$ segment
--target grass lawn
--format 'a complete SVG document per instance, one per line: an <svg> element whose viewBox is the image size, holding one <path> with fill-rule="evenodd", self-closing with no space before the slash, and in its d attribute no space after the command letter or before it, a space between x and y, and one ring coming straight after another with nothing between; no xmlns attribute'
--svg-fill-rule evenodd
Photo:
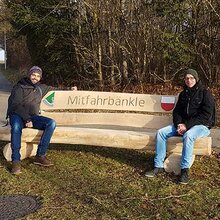
<svg viewBox="0 0 220 220"><path fill-rule="evenodd" d="M51 145L47 156L55 163L55 167L43 168L32 164L32 158L26 159L22 161L22 174L19 176L14 176L9 173L10 164L5 161L2 155L0 155L0 164L4 166L0 170L0 195L31 195L41 197L43 204L41 209L23 219L31 219L35 220L48 219L102 219L106 220L111 219L130 219L134 220L143 219L199 219L203 220L208 219L220 219L220 165L219 154L213 153L211 156L197 157L191 169L191 179L189 184L185 186L177 184L177 177L166 174L154 179L149 179L142 177L141 172L145 169L151 169L153 165L153 154L149 152L110 148L73 145ZM4 146L5 142L0 142L0 149Z"/></svg>

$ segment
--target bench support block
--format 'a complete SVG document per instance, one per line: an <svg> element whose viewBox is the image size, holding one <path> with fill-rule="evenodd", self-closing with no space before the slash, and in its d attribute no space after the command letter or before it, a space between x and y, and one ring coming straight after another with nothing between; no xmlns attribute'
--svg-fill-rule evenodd
<svg viewBox="0 0 220 220"><path fill-rule="evenodd" d="M172 153L172 155L171 153L165 161L164 164L164 168L166 172L171 173L173 172L175 175L179 175L181 173L180 162L181 164L181 159L182 155L177 153ZM191 167L195 159L195 155L193 155L191 164L190 168Z"/></svg>
<svg viewBox="0 0 220 220"><path fill-rule="evenodd" d="M36 155L38 145L33 143L23 143L25 142L21 143L21 147L20 151L21 159L22 160L26 158L31 157ZM12 152L11 147L11 143L9 143L5 145L3 149L3 154L7 161L11 161L11 156Z"/></svg>

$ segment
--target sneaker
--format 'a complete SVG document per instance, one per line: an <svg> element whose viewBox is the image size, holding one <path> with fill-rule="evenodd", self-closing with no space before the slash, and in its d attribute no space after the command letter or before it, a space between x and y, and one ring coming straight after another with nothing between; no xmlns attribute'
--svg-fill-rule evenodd
<svg viewBox="0 0 220 220"><path fill-rule="evenodd" d="M15 161L17 162L12 162L12 166L11 173L14 175L19 175L21 172L21 166L20 161Z"/></svg>
<svg viewBox="0 0 220 220"><path fill-rule="evenodd" d="M187 168L183 169L181 169L181 174L179 182L180 184L184 184L184 185L188 184L189 180L189 169Z"/></svg>
<svg viewBox="0 0 220 220"><path fill-rule="evenodd" d="M53 166L54 164L45 157L47 156L36 156L35 159L34 164L36 164L41 166L50 167L48 166Z"/></svg>
<svg viewBox="0 0 220 220"><path fill-rule="evenodd" d="M165 172L164 168L159 168L155 167L152 171L149 171L144 174L145 177L153 178L154 177L161 173Z"/></svg>

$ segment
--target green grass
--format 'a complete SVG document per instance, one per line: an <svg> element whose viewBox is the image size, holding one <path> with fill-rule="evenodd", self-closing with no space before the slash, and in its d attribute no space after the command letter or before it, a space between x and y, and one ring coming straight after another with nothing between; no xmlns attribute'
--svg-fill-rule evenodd
<svg viewBox="0 0 220 220"><path fill-rule="evenodd" d="M74 145L51 145L48 156L55 164L55 167L45 168L34 165L31 158L22 161L22 174L19 176L12 176L9 171L11 165L5 161L2 155L0 155L0 161L4 168L0 168L0 195L6 195L17 194L32 195L42 197L43 205L41 209L23 219L32 219L36 220L47 219L131 219L203 219L220 219L220 214L219 210L220 206L220 166L219 155L216 154L209 157L197 157L191 170L191 179L189 184L185 186L177 184L177 179L174 175L166 174L154 179L149 179L142 177L141 172L145 169L151 169L153 165L153 154L148 152L143 152L130 150ZM5 143L0 142L0 146L3 147Z"/></svg>

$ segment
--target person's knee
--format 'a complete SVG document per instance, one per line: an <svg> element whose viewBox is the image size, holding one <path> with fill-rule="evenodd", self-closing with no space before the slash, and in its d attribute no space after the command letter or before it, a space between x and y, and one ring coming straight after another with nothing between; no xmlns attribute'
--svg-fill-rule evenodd
<svg viewBox="0 0 220 220"><path fill-rule="evenodd" d="M11 126L11 131L14 133L21 133L22 132L22 128L24 128L18 123L16 123Z"/></svg>
<svg viewBox="0 0 220 220"><path fill-rule="evenodd" d="M157 137L159 134L159 136L163 134L163 130L162 129L158 129L156 133Z"/></svg>
<svg viewBox="0 0 220 220"><path fill-rule="evenodd" d="M190 138L191 140L192 136L192 132L190 132L189 130L185 132L183 136L183 138Z"/></svg>
<svg viewBox="0 0 220 220"><path fill-rule="evenodd" d="M166 137L166 133L165 133L163 128L162 128L158 130L157 130L156 135L157 139L159 137Z"/></svg>
<svg viewBox="0 0 220 220"><path fill-rule="evenodd" d="M183 136L183 140L189 140L193 141L195 139L193 135L192 136L192 132L188 131L186 132L185 132Z"/></svg>
<svg viewBox="0 0 220 220"><path fill-rule="evenodd" d="M51 119L49 123L48 122L48 127L49 127L54 130L56 127L56 121L52 119Z"/></svg>

